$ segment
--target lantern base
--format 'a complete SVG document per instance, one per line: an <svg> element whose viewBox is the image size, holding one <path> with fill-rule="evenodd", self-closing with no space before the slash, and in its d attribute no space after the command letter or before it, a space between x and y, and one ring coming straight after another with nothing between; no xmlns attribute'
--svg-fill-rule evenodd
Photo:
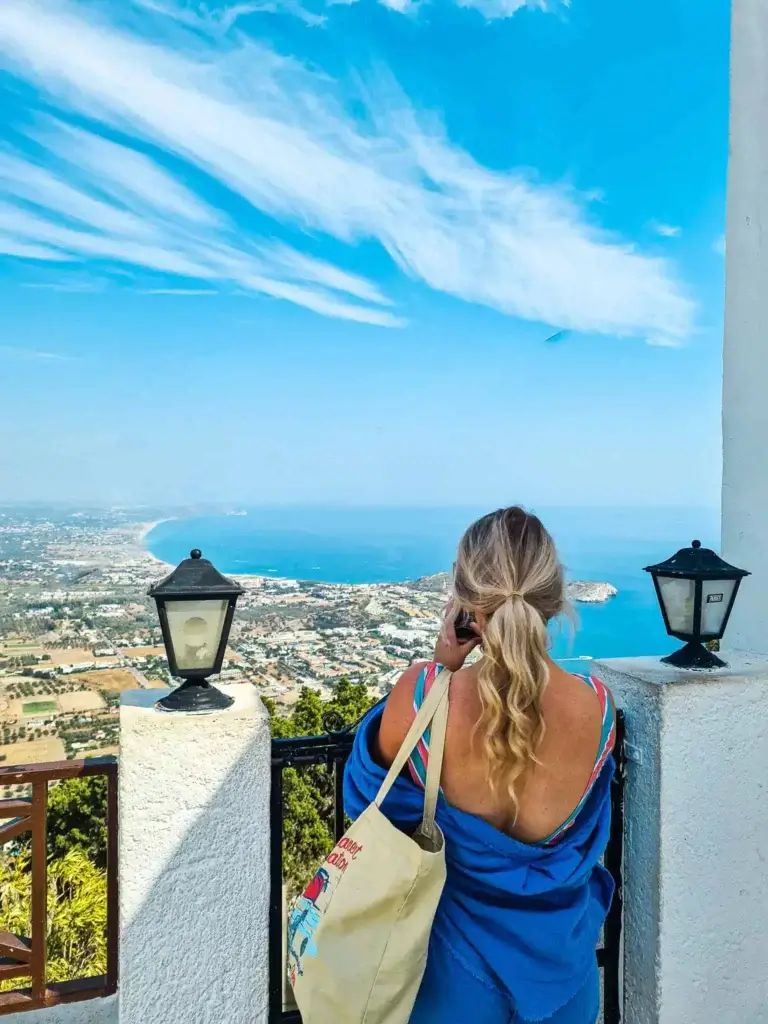
<svg viewBox="0 0 768 1024"><path fill-rule="evenodd" d="M672 654L660 660L664 663L681 669L696 670L710 670L727 667L727 663L719 658L700 643L691 641Z"/></svg>
<svg viewBox="0 0 768 1024"><path fill-rule="evenodd" d="M157 702L155 706L160 710L168 712L183 712L197 714L205 714L227 709L234 704L234 698L225 694L209 683L207 679L190 679L184 681L179 687Z"/></svg>

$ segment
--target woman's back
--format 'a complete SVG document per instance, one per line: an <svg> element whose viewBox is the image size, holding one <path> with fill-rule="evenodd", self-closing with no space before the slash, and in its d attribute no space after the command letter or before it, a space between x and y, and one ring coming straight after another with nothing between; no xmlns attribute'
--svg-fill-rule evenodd
<svg viewBox="0 0 768 1024"><path fill-rule="evenodd" d="M345 779L345 800L350 817L356 817L374 797L441 665L452 673L448 720L436 820L445 837L447 883L435 918L426 970L411 1024L449 1024L466 1019L476 1024L531 1020L559 1024L593 1024L597 1013L597 975L595 950L612 895L612 880L600 862L609 836L614 712L609 692L598 681L565 673L549 657L547 625L565 609L564 575L552 539L537 518L517 507L499 510L473 523L460 541L453 577L453 593L432 663L413 666L404 673L383 708L377 708L360 727ZM409 833L420 819L431 735L429 728L409 758L412 776L398 778L382 808L393 824ZM465 668L466 655L482 643L482 658ZM456 634L457 612L463 616L461 641Z"/></svg>
<svg viewBox="0 0 768 1024"><path fill-rule="evenodd" d="M436 821L445 838L447 881L433 925L426 970L410 1024L457 1024L469 1019L475 1024L521 1024L530 1020L550 1024L594 1024L597 1015L598 987L595 951L612 896L613 882L600 862L610 831L610 789L614 762L608 756L573 824L553 845L526 843L506 833L476 814L455 806L443 795L438 800ZM377 749L384 709L377 707L360 726L345 773L344 798L346 813L355 820L374 799L386 775ZM382 805L382 812L401 830L411 835L421 818L425 793L409 776L400 776Z"/></svg>
<svg viewBox="0 0 768 1024"><path fill-rule="evenodd" d="M600 695L586 678L569 674L551 661L549 679L542 697L542 711L546 727L537 751L537 761L527 766L516 783L517 809L506 788L489 786L487 760L478 738L478 725L483 717L477 682L480 663L455 671L451 682L450 705L441 783L444 796L450 805L484 819L496 828L528 844L548 841L571 816L583 799L606 747L606 735L613 720L613 708L609 709L608 728ZM404 673L387 700L378 737L378 757L385 768L391 764L414 718L417 685L427 666L419 662Z"/></svg>

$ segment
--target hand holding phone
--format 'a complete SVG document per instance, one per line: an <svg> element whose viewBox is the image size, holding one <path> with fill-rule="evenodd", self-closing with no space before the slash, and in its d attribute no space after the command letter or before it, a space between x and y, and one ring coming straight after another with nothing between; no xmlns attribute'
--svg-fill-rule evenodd
<svg viewBox="0 0 768 1024"><path fill-rule="evenodd" d="M462 620L461 613L457 616L452 607L452 601L445 608L443 627L437 641L433 659L450 671L458 671L463 665L470 652L481 643L481 638L472 626L471 617L467 615L466 620ZM464 629L463 635L457 631Z"/></svg>
<svg viewBox="0 0 768 1024"><path fill-rule="evenodd" d="M454 621L454 630L457 640L462 643L477 639L477 633L473 628L473 621L469 612L465 611L460 611L457 615Z"/></svg>

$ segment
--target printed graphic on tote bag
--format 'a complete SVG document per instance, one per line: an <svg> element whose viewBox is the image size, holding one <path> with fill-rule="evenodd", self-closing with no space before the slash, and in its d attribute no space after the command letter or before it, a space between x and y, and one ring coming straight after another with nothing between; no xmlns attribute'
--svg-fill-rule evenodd
<svg viewBox="0 0 768 1024"><path fill-rule="evenodd" d="M328 873L324 868L320 868L301 896L297 900L290 914L288 925L288 955L290 976L292 984L297 974L302 975L301 960L304 955L314 956L316 952L313 937L320 920L320 911L317 906L317 901L329 887L330 881Z"/></svg>
<svg viewBox="0 0 768 1024"><path fill-rule="evenodd" d="M317 953L314 936L322 916L329 904L334 886L363 848L345 835L340 841L293 906L289 917L287 934L288 940L288 966L291 985L295 984L296 977L303 974L302 961L305 956L314 957Z"/></svg>

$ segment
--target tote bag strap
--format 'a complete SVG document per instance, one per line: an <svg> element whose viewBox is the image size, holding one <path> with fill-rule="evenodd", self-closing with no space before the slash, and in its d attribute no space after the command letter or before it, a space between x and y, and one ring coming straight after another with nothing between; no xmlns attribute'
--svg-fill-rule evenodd
<svg viewBox="0 0 768 1024"><path fill-rule="evenodd" d="M444 669L436 679L420 708L374 800L375 806L380 807L427 728L432 725L430 740L430 755L428 761L422 829L426 834L432 834L439 789L448 713L448 698L450 682L452 673Z"/></svg>
<svg viewBox="0 0 768 1024"><path fill-rule="evenodd" d="M439 793L449 706L449 695L450 673L448 673L444 692L431 722L430 747L425 786L425 796L424 809L421 830L426 836L433 837L434 832L435 816Z"/></svg>

